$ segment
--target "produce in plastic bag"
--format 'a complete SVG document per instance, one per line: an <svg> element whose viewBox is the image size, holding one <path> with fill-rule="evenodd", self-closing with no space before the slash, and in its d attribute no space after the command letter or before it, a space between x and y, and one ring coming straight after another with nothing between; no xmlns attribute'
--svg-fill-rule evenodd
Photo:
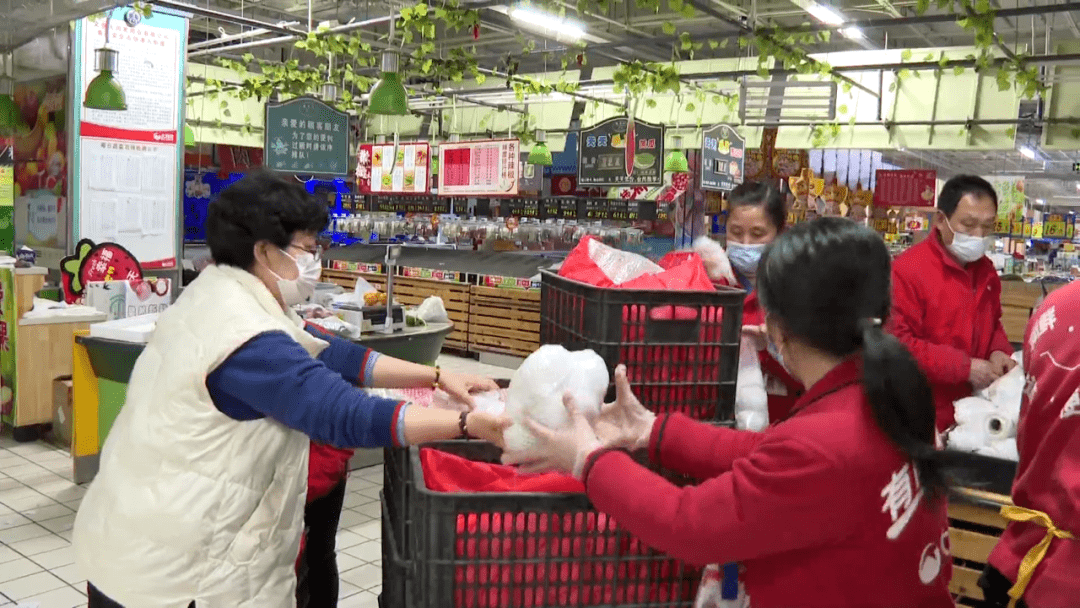
<svg viewBox="0 0 1080 608"><path fill-rule="evenodd" d="M729 285L738 285L731 265L726 253L718 242L706 236L701 236L693 242L692 250L698 254L702 261L711 280Z"/></svg>
<svg viewBox="0 0 1080 608"><path fill-rule="evenodd" d="M760 365L759 356L752 338L744 336L741 342L735 401L735 416L737 428L745 430L760 431L766 428L769 423L768 403L764 377Z"/></svg>
<svg viewBox="0 0 1080 608"><path fill-rule="evenodd" d="M609 384L610 377L604 360L592 350L571 352L558 345L544 345L526 359L512 377L506 403L506 415L515 423L503 433L507 449L515 452L527 449L535 443L535 438L524 422L528 417L551 429L563 428L570 422L563 400L564 394L569 393L573 396L577 407L589 420L594 420L598 415Z"/></svg>
<svg viewBox="0 0 1080 608"><path fill-rule="evenodd" d="M434 392L431 407L462 412L468 411L476 411L499 415L503 414L506 408L507 391L503 390L486 392L473 395L474 408L470 410L468 405L452 397L439 388Z"/></svg>
<svg viewBox="0 0 1080 608"><path fill-rule="evenodd" d="M450 322L444 303L441 297L437 296L430 296L423 301L417 309L416 316L428 323L446 323Z"/></svg>

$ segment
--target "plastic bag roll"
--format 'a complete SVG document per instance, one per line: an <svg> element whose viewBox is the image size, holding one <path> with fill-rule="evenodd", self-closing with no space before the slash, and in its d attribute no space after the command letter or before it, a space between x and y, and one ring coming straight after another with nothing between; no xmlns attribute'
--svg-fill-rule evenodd
<svg viewBox="0 0 1080 608"><path fill-rule="evenodd" d="M985 436L988 438L989 442L998 441L1003 439L1015 437L1016 433L1015 423L1004 416L998 415L990 415L985 418L984 425Z"/></svg>

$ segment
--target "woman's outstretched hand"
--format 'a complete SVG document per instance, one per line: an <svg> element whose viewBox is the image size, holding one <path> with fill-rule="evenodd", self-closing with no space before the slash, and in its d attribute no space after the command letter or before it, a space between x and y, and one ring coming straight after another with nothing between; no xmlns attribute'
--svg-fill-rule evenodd
<svg viewBox="0 0 1080 608"><path fill-rule="evenodd" d="M500 415L499 416L483 412L470 412L467 416L467 426L470 435L493 444L501 448L504 447L504 431L513 423L510 419Z"/></svg>
<svg viewBox="0 0 1080 608"><path fill-rule="evenodd" d="M472 395L489 391L499 391L498 384L492 379L477 375L448 372L442 372L439 387L454 399L466 405L471 410L475 405Z"/></svg>
<svg viewBox="0 0 1080 608"><path fill-rule="evenodd" d="M633 393L629 383L624 365L618 365L615 372L616 398L615 402L603 405L596 426L596 434L606 447L613 447L634 450L648 447L656 415L644 407Z"/></svg>
<svg viewBox="0 0 1080 608"><path fill-rule="evenodd" d="M585 416L579 411L570 395L566 395L563 400L572 424L563 429L552 430L531 419L526 419L525 423L536 439L533 447L517 452L503 452L502 463L510 465L520 465L521 473L532 474L553 471L569 473L580 480L587 457L603 445Z"/></svg>

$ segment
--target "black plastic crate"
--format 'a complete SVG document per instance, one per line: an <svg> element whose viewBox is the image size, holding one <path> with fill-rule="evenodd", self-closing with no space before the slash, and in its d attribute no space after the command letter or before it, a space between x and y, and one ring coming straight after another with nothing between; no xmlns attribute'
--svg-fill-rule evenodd
<svg viewBox="0 0 1080 608"><path fill-rule="evenodd" d="M427 490L420 458L421 447L430 447L478 461L497 462L501 452L494 446L483 442L457 441L393 450L385 462L383 501L383 586L379 604L385 608L520 608L547 606L586 608L615 605L626 608L691 608L702 572L648 548L606 516L595 511L584 494L523 493L444 493Z"/></svg>
<svg viewBox="0 0 1080 608"><path fill-rule="evenodd" d="M728 424L734 422L734 406L745 290L719 286L716 291L657 291L602 288L571 280L546 270L541 272L542 282L540 340L542 344L560 344L571 350L589 348L595 350L606 362L611 373L619 363L625 364L634 393L647 408L658 413L679 412L700 420ZM614 399L613 384L607 398Z"/></svg>

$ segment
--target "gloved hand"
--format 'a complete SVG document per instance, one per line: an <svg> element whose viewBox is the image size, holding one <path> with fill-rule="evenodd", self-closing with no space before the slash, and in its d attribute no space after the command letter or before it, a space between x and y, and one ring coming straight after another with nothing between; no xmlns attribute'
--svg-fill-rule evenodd
<svg viewBox="0 0 1080 608"><path fill-rule="evenodd" d="M625 365L619 365L615 371L616 398L615 402L603 405L596 426L596 433L604 446L634 450L647 448L656 418L656 414L646 409L634 395L627 378Z"/></svg>
<svg viewBox="0 0 1080 608"><path fill-rule="evenodd" d="M572 424L560 430L552 430L538 423L531 418L526 419L525 423L536 438L535 444L530 448L517 452L503 452L502 463L509 465L520 465L521 473L532 474L553 471L573 474L574 478L581 479L587 457L603 445L585 417L577 408L569 394L563 400Z"/></svg>

